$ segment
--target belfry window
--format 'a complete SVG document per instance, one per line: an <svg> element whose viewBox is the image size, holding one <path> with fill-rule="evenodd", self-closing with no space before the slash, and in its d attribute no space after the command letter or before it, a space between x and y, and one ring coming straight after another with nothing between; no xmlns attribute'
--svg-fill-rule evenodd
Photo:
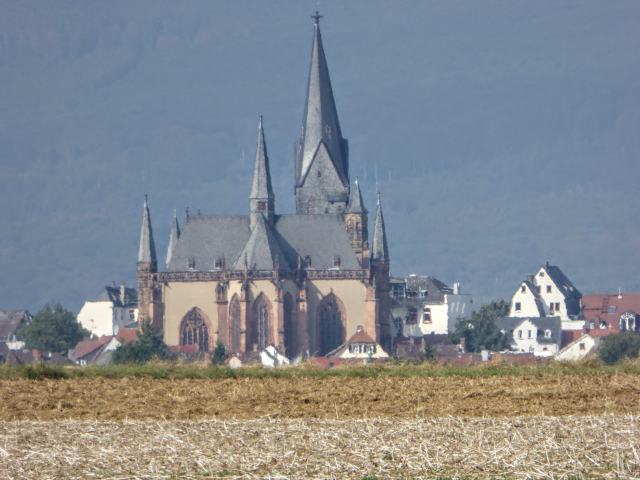
<svg viewBox="0 0 640 480"><path fill-rule="evenodd" d="M257 203L257 209L262 212L267 210L267 202L263 200L259 200Z"/></svg>

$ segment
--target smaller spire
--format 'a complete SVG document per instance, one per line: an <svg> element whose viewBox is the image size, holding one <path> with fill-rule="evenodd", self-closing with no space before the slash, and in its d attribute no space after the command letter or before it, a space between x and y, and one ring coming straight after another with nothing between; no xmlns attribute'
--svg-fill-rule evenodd
<svg viewBox="0 0 640 480"><path fill-rule="evenodd" d="M148 204L148 196L146 193L144 196L143 216L141 228L139 249L138 256L138 262L150 263L153 269L157 264L155 247Z"/></svg>
<svg viewBox="0 0 640 480"><path fill-rule="evenodd" d="M263 125L263 118L260 114L258 125L258 137L254 170L250 195L249 194L250 206L250 212L253 217L257 214L263 214L268 216L274 212L275 197L272 186L270 172L269 163ZM255 218L252 219L252 228L254 223Z"/></svg>
<svg viewBox="0 0 640 480"><path fill-rule="evenodd" d="M380 261L389 261L389 256L388 247L386 235L386 231L382 209L380 192L378 192L378 196L373 240L372 253L372 259Z"/></svg>
<svg viewBox="0 0 640 480"><path fill-rule="evenodd" d="M167 250L166 261L166 267L168 268L175 248L177 244L180 237L181 233L176 210L174 209L173 219L171 223L169 242Z"/></svg>
<svg viewBox="0 0 640 480"><path fill-rule="evenodd" d="M349 204L347 209L347 213L353 213L366 214L367 210L364 206L364 202L362 196L359 184L358 178L356 177L353 190L351 193Z"/></svg>

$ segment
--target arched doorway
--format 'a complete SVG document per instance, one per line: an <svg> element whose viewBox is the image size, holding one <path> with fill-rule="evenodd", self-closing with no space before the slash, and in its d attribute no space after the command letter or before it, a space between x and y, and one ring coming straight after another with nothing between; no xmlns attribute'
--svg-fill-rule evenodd
<svg viewBox="0 0 640 480"><path fill-rule="evenodd" d="M297 348L296 325L295 318L294 301L292 297L289 293L285 293L283 300L284 330L285 353L287 357L292 358L298 353Z"/></svg>
<svg viewBox="0 0 640 480"><path fill-rule="evenodd" d="M320 355L325 355L344 343L345 332L344 323L346 323L346 318L344 318L344 308L341 301L332 293L323 298L318 307L317 314L318 329L319 337L317 343Z"/></svg>
<svg viewBox="0 0 640 480"><path fill-rule="evenodd" d="M240 347L241 343L240 338L240 305L237 294L234 294L230 302L229 307L229 348L232 353L240 353Z"/></svg>
<svg viewBox="0 0 640 480"><path fill-rule="evenodd" d="M252 309L250 335L250 344L252 348L255 345L258 351L263 350L272 342L270 332L270 303L262 293L261 293L253 303Z"/></svg>
<svg viewBox="0 0 640 480"><path fill-rule="evenodd" d="M198 308L194 306L183 318L180 325L180 345L196 345L199 352L209 352L209 334L208 321L205 314Z"/></svg>

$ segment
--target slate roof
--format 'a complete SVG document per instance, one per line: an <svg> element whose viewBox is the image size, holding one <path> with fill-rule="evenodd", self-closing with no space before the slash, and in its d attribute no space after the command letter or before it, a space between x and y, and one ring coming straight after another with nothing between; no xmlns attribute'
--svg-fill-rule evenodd
<svg viewBox="0 0 640 480"><path fill-rule="evenodd" d="M260 115L258 131L258 138L255 163L251 190L249 199L265 199L274 197L269 167L269 163L262 119Z"/></svg>
<svg viewBox="0 0 640 480"><path fill-rule="evenodd" d="M31 316L26 310L12 311L8 311L0 310L0 342L6 341L12 337L22 325L27 323L31 320Z"/></svg>
<svg viewBox="0 0 640 480"><path fill-rule="evenodd" d="M531 292L534 297L534 299L538 313L541 317L545 317L544 303L539 293L538 289L531 280L528 279L522 282L522 283L527 286L528 290ZM517 288L520 289L520 286Z"/></svg>
<svg viewBox="0 0 640 480"><path fill-rule="evenodd" d="M453 290L443 282L435 278L428 276L411 275L405 278L406 284L406 291L410 298L415 298L422 303L440 303L444 302L444 295L453 293ZM419 291L427 291L426 297L419 297ZM410 292L415 292L416 296L412 297Z"/></svg>
<svg viewBox="0 0 640 480"><path fill-rule="evenodd" d="M143 209L143 216L141 228L139 249L138 256L138 262L148 262L155 266L157 262L156 252L151 223L147 197L146 194Z"/></svg>
<svg viewBox="0 0 640 480"><path fill-rule="evenodd" d="M389 256L384 219L382 211L381 201L379 197L378 200L374 230L372 250L372 258L380 260L388 260Z"/></svg>
<svg viewBox="0 0 640 480"><path fill-rule="evenodd" d="M347 142L342 136L333 93L318 20L315 19L312 48L302 132L298 151L296 175L296 180L299 186L307 174L321 143L325 145L338 174L346 187L348 180L348 156Z"/></svg>
<svg viewBox="0 0 640 480"><path fill-rule="evenodd" d="M263 214L257 214L256 223L252 230L249 238L233 266L233 270L242 270L245 265L250 269L265 270L273 269L277 263L283 268L291 267L281 249L279 243L271 226L265 220Z"/></svg>
<svg viewBox="0 0 640 480"><path fill-rule="evenodd" d="M495 323L499 330L503 330L508 333L515 330L519 325L528 320L536 326L538 330L544 331L548 329L551 331L551 338L545 338L544 335L537 335L537 341L540 343L557 343L559 346L561 342L561 318L557 316L553 317L502 317L495 320Z"/></svg>
<svg viewBox="0 0 640 480"><path fill-rule="evenodd" d="M557 265L551 265L547 262L543 267L547 274L562 292L566 298L579 299L583 296L582 295Z"/></svg>
<svg viewBox="0 0 640 480"><path fill-rule="evenodd" d="M353 250L342 217L332 214L309 215L304 214L275 215L273 224L266 232L273 238L266 238L272 252L279 247L285 259L279 263L284 267L297 265L298 256L303 258L309 256L311 260L310 269L325 269L334 268L334 257L339 256L342 269L361 269ZM173 253L168 271L187 271L190 259L195 260L195 270L207 271L216 269L216 259L223 258L228 268L238 265L244 265L243 252L251 237L250 222L249 216L215 216L198 215L190 217L188 222L184 224L181 236ZM270 261L262 257L264 249L257 251L261 264L266 265ZM274 264L270 263L268 269L272 269Z"/></svg>
<svg viewBox="0 0 640 480"><path fill-rule="evenodd" d="M365 207L357 177L354 183L354 188L351 193L347 210L348 213L364 213L364 214L368 213Z"/></svg>
<svg viewBox="0 0 640 480"><path fill-rule="evenodd" d="M173 219L171 226L169 241L167 249L167 253L166 258L165 265L169 265L173 251L178 240L180 236L180 228L177 216L175 209Z"/></svg>
<svg viewBox="0 0 640 480"><path fill-rule="evenodd" d="M120 287L114 286L106 286L97 297L97 301L108 301L113 303L115 307L126 308L133 308L137 307L137 292L135 288L125 288L124 302L121 296Z"/></svg>

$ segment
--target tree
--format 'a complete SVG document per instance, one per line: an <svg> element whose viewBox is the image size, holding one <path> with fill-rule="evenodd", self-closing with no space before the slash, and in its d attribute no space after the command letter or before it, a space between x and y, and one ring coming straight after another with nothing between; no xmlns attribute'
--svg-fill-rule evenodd
<svg viewBox="0 0 640 480"><path fill-rule="evenodd" d="M627 332L614 334L604 337L598 351L599 358L606 363L611 364L615 363L625 358L637 358L640 353L640 335Z"/></svg>
<svg viewBox="0 0 640 480"><path fill-rule="evenodd" d="M226 360L228 356L227 350L224 344L218 341L214 350L211 360L214 365L222 365Z"/></svg>
<svg viewBox="0 0 640 480"><path fill-rule="evenodd" d="M453 343L459 343L463 338L466 352L479 352L483 349L494 350L502 350L508 348L510 342L506 335L499 331L495 323L496 319L508 315L510 304L501 299L482 306L480 309L473 312L469 320L464 320L458 323L455 330L451 336Z"/></svg>
<svg viewBox="0 0 640 480"><path fill-rule="evenodd" d="M32 322L27 325L18 332L18 337L24 341L27 348L50 352L55 352L65 354L79 342L84 337L91 333L86 330L78 323L74 314L59 304L51 305L48 304L39 311L35 316Z"/></svg>
<svg viewBox="0 0 640 480"><path fill-rule="evenodd" d="M143 322L141 326L141 332L136 341L131 343L119 346L113 353L113 363L144 363L154 359L164 360L171 359L173 356L164 342L160 333L154 329L150 322Z"/></svg>

